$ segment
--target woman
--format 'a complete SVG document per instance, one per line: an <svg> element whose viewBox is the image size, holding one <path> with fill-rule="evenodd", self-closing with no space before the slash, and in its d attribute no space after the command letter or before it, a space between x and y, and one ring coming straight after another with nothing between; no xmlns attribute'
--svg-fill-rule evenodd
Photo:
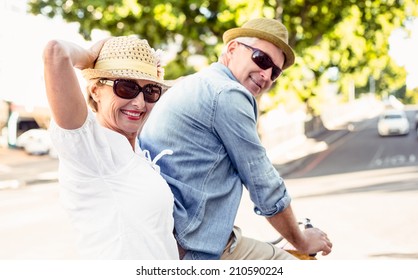
<svg viewBox="0 0 418 280"><path fill-rule="evenodd" d="M173 196L165 180L161 177L157 166L146 157L139 147L136 140L143 125L166 85L157 52L148 45L147 41L134 37L122 36L100 41L87 50L69 42L51 40L46 46L43 55L46 91L52 114L52 119L50 129L51 137L59 156L59 179L61 187L61 197L73 223L80 234L79 243L80 252L84 258L95 259L178 259L177 245L173 235ZM88 107L77 78L75 68L81 69L84 77L87 81L87 95L88 103L92 109Z"/></svg>

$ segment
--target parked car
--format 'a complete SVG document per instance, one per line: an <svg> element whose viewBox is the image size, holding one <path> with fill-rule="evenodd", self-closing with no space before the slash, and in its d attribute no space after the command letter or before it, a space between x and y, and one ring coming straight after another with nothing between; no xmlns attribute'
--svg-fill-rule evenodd
<svg viewBox="0 0 418 280"><path fill-rule="evenodd" d="M378 123L378 133L380 136L399 135L406 135L409 133L410 125L407 117L405 112L401 110L390 110L382 113L379 118Z"/></svg>
<svg viewBox="0 0 418 280"><path fill-rule="evenodd" d="M48 130L44 129L30 129L19 136L16 141L16 147L24 149L28 154L35 155L43 155L48 154L52 157L56 157L56 153L51 142Z"/></svg>
<svg viewBox="0 0 418 280"><path fill-rule="evenodd" d="M38 107L28 108L23 105L19 105L12 102L7 110L8 117L7 122L7 141L9 147L16 147L16 142L18 137L23 133L29 130L34 129L44 129L48 127L50 120L50 113L48 107Z"/></svg>

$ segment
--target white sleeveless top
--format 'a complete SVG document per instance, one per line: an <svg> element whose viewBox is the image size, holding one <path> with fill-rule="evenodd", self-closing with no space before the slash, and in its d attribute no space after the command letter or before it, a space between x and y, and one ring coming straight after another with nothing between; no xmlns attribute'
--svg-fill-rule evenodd
<svg viewBox="0 0 418 280"><path fill-rule="evenodd" d="M61 188L61 200L79 234L79 249L83 258L92 259L144 259L148 260L161 259L179 259L177 245L173 233L174 224L173 215L174 199L169 187L151 162L146 157L137 144L134 152L126 137L116 132L99 125L93 112L89 110L87 120L81 128L73 130L66 130L59 127L52 120L50 128L51 137L59 156L59 180Z"/></svg>

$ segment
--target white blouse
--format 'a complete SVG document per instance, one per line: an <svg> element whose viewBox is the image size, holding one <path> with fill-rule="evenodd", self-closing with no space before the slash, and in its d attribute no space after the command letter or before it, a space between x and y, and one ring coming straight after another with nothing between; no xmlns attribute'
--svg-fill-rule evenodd
<svg viewBox="0 0 418 280"><path fill-rule="evenodd" d="M81 128L73 130L66 130L59 127L52 120L50 128L51 137L59 156L59 180L61 188L61 199L75 227L79 233L79 250L84 259L144 259L148 260L161 259L179 259L177 245L173 233L174 224L173 215L174 199L168 185L153 165L145 156L137 144L134 152L126 137L112 130L102 127L97 121L93 112L90 110L85 123Z"/></svg>

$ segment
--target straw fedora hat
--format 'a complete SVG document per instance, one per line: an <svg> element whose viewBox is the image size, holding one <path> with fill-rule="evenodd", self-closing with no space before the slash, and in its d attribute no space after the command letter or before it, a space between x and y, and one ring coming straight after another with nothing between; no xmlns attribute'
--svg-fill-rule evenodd
<svg viewBox="0 0 418 280"><path fill-rule="evenodd" d="M83 77L87 80L98 78L131 79L140 79L154 82L166 88L170 87L170 82L164 80L164 73L158 53L152 48L148 44L147 40L137 38L136 36L120 36L118 37L113 37L106 41L102 48L94 66L94 68L89 68L82 70Z"/></svg>
<svg viewBox="0 0 418 280"><path fill-rule="evenodd" d="M292 49L288 44L288 32L286 28L280 21L272 19L262 18L250 20L241 27L229 29L223 35L223 40L225 44L234 39L240 37L255 37L260 39L265 40L273 44L283 51L285 55L285 62L283 68L283 70L289 67L294 64L295 57L294 53Z"/></svg>

